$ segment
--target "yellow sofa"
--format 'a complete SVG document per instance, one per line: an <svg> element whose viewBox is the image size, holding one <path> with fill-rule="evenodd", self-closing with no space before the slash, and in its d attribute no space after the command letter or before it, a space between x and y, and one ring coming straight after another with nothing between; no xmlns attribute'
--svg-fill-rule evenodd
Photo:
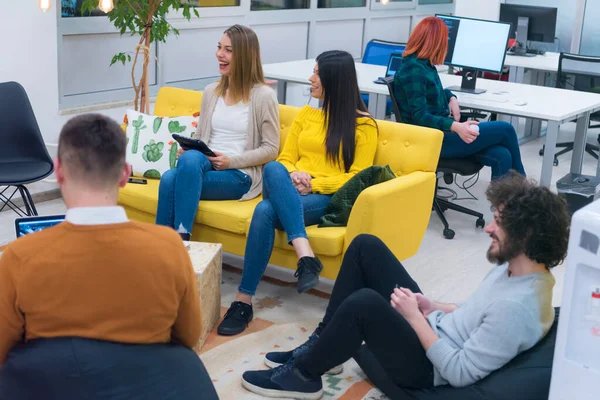
<svg viewBox="0 0 600 400"><path fill-rule="evenodd" d="M347 227L321 228L312 225L306 228L312 248L322 261L324 268L321 276L330 279L335 279L339 271L343 254L353 238L362 233L372 234L383 240L401 261L415 254L419 247L430 217L436 179L435 173L442 142L442 131L386 121L377 121L379 128L379 142L375 160L376 165L389 165L398 177L390 181L370 187L362 192L354 205ZM243 256L251 218L255 207L261 198L248 201L200 201L191 240L222 243L224 252ZM154 223L157 208L159 181L149 179L147 185L128 184L119 191L119 204L123 206L131 219ZM173 116L192 115L198 112L202 96L202 92L167 87L160 89L153 114L161 116ZM277 230L275 244L270 263L295 270L297 262L293 248L287 244L285 233ZM300 109L296 107L280 105L281 149L293 120Z"/></svg>

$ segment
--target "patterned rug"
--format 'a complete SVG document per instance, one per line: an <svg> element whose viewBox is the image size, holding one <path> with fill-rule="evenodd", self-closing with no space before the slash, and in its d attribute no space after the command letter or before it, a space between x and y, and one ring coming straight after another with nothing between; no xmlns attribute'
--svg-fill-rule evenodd
<svg viewBox="0 0 600 400"><path fill-rule="evenodd" d="M328 299L310 294L297 294L294 285L268 280L260 283L254 303L254 318L249 327L243 334L232 337L224 337L216 334L216 329L211 333L202 349L201 357L213 381L220 398L224 400L255 400L263 398L249 392L241 386L241 376L246 370L267 368L263 363L264 356L268 351L288 350L296 347L306 341L324 314ZM323 399L358 400L382 400L387 398L367 380L363 372L352 359L344 364L344 372L336 376L324 375L323 380L324 394ZM222 316L233 301L241 275L228 268L224 268L222 294Z"/></svg>

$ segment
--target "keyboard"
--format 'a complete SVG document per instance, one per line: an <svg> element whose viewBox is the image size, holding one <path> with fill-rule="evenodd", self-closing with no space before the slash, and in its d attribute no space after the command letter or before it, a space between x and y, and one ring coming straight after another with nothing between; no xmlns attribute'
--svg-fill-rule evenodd
<svg viewBox="0 0 600 400"><path fill-rule="evenodd" d="M544 55L545 53L545 51L544 50L532 49L527 49L526 52L527 54Z"/></svg>

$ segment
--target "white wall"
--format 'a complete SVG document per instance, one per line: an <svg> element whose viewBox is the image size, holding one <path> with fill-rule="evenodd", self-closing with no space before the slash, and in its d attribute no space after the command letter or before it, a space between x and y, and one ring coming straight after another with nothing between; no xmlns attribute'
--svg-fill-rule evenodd
<svg viewBox="0 0 600 400"><path fill-rule="evenodd" d="M455 10L454 15L458 16L490 20L498 20L501 0L455 0Z"/></svg>
<svg viewBox="0 0 600 400"><path fill-rule="evenodd" d="M2 12L0 16L0 50L3 54L0 58L0 82L15 81L19 83L25 88L30 100L43 136L47 143L56 143L61 127L73 115L59 116L58 97L57 43L57 25L56 2L53 2L53 9L45 13L37 7L37 1L31 0L10 1L2 0ZM32 193L50 190L56 188L56 184L41 182L28 186ZM121 121L125 109L112 109L104 113L116 119ZM56 153L54 148L49 148L50 155L54 157Z"/></svg>

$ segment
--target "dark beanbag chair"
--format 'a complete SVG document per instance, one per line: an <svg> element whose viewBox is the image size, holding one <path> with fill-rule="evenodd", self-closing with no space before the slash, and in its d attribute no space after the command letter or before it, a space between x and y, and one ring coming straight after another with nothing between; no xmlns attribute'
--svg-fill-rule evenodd
<svg viewBox="0 0 600 400"><path fill-rule="evenodd" d="M0 369L0 400L169 400L217 400L218 397L211 380L200 359L191 349L173 344L126 344L79 338L54 338L33 340L13 348L4 364Z"/></svg>
<svg viewBox="0 0 600 400"><path fill-rule="evenodd" d="M551 328L545 337L534 347L520 354L499 370L495 371L483 379L469 386L458 388L454 388L448 385L418 390L400 388L387 378L386 373L372 353L364 344L354 358L372 383L393 400L537 400L547 400L549 395L552 367L559 315L559 308L555 308L556 318Z"/></svg>

